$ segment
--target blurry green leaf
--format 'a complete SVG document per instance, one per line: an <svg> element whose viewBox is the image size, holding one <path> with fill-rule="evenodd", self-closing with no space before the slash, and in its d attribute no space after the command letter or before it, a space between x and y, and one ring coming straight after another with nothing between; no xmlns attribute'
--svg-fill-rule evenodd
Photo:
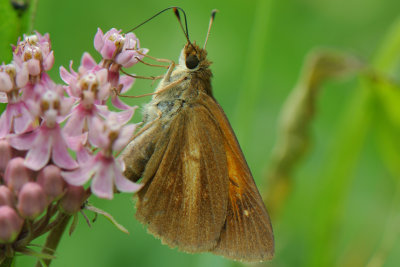
<svg viewBox="0 0 400 267"><path fill-rule="evenodd" d="M8 63L12 58L12 51L11 44L16 44L19 37L25 33L29 33L31 31L30 27L33 20L31 15L34 15L37 2L37 0L2 0L0 3L0 12L1 16L0 31L0 63L3 62Z"/></svg>
<svg viewBox="0 0 400 267"><path fill-rule="evenodd" d="M368 112L371 99L371 92L362 85L355 92L349 104L344 109L342 121L338 127L338 131L334 139L330 154L325 160L324 172L319 176L324 178L323 183L319 188L314 206L310 208L314 217L314 234L311 235L313 247L312 253L309 256L311 261L305 266L327 266L331 265L335 258L334 240L336 236L336 228L341 216L342 204L348 192L349 187L352 181L351 175L358 161L370 123L370 115Z"/></svg>
<svg viewBox="0 0 400 267"><path fill-rule="evenodd" d="M400 133L399 128L394 127L382 118L384 120L378 124L378 144L381 155L384 162L386 166L395 178L400 178Z"/></svg>
<svg viewBox="0 0 400 267"><path fill-rule="evenodd" d="M383 160L386 166L395 178L400 178L400 104L400 89L395 87L380 83L375 86L376 104L376 113L375 117L377 134L377 144Z"/></svg>
<svg viewBox="0 0 400 267"><path fill-rule="evenodd" d="M355 95L354 102L348 106L343 114L345 114L344 122L338 127L339 131L335 139L335 143L333 147L333 152L328 160L326 160L327 164L321 177L324 177L324 186L319 190L315 210L315 234L312 242L314 246L308 266L325 266L335 262L336 255L334 250L337 224L340 221L342 204L347 195L348 189L352 181L351 174L358 160L370 122L371 114L367 111L375 111L371 107L373 97L376 97L376 91L366 79ZM382 73L390 73L396 65L400 54L400 20L397 20L387 35L371 67L375 71ZM397 102L395 93L388 90L380 96L386 100L385 108L390 109L389 113L392 114L392 110L398 110L394 103ZM392 116L390 120L397 121L396 116Z"/></svg>
<svg viewBox="0 0 400 267"><path fill-rule="evenodd" d="M38 252L32 249L28 248L22 248L24 249L20 249L19 252L25 255L31 256L35 257L39 259L55 259L56 257L52 255L46 253L40 252Z"/></svg>
<svg viewBox="0 0 400 267"><path fill-rule="evenodd" d="M295 168L310 149L311 137L311 127L314 122L315 112L318 101L318 97L323 83L332 78L341 78L354 74L362 68L363 64L356 58L349 54L327 49L315 49L308 54L302 69L302 72L298 82L287 98L281 111L278 130L278 137L272 155L268 172L265 178L268 182L267 190L263 195L269 209L271 217L274 218L284 204L288 195L290 194L293 183L293 173Z"/></svg>
<svg viewBox="0 0 400 267"><path fill-rule="evenodd" d="M400 107L400 87L387 79L378 79L372 84L377 103L377 113L376 115L378 136L377 140L378 146L384 162L394 177L400 178ZM400 18L394 25L391 30L389 36L383 46L379 56L375 61L375 68L385 77L389 77L393 71L399 65L400 53Z"/></svg>

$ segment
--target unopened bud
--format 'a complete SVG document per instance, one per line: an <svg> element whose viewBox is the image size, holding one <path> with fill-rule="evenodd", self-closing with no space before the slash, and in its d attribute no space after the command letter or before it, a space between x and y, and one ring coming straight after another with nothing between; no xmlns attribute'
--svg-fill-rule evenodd
<svg viewBox="0 0 400 267"><path fill-rule="evenodd" d="M61 176L61 169L54 165L49 165L44 168L39 174L37 178L37 183L42 186L43 189L47 197L47 198L50 202L61 197L64 191L66 184Z"/></svg>
<svg viewBox="0 0 400 267"><path fill-rule="evenodd" d="M8 187L4 185L0 185L0 206L7 205L7 206L14 207L15 201L14 196L12 192Z"/></svg>
<svg viewBox="0 0 400 267"><path fill-rule="evenodd" d="M0 206L0 243L11 243L16 239L20 232L23 224L23 220L18 215L14 209L8 206Z"/></svg>
<svg viewBox="0 0 400 267"><path fill-rule="evenodd" d="M44 191L40 185L34 182L29 182L24 185L21 189L18 195L18 203L17 208L20 214L24 218L33 219L40 215L44 211L46 207L46 196Z"/></svg>
<svg viewBox="0 0 400 267"><path fill-rule="evenodd" d="M85 199L85 189L81 186L76 186L68 185L67 191L61 200L60 207L63 212L71 215L79 211Z"/></svg>
<svg viewBox="0 0 400 267"><path fill-rule="evenodd" d="M4 140L0 140L0 172L4 172L12 156L12 149L8 142L7 141L3 139Z"/></svg>
<svg viewBox="0 0 400 267"><path fill-rule="evenodd" d="M11 160L10 160L6 168L4 179L9 188L15 192L16 194L21 189L24 184L30 181L31 181L31 174L29 170L25 167L24 163L24 159L20 157L18 157Z"/></svg>

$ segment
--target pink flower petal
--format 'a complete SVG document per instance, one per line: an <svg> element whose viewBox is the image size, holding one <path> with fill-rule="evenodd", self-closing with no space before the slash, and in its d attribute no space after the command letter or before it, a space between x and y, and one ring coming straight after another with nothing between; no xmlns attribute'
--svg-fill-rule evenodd
<svg viewBox="0 0 400 267"><path fill-rule="evenodd" d="M85 52L83 56L82 57L81 62L81 66L83 66L86 70L90 70L95 68L97 65L96 61L93 59L89 53Z"/></svg>
<svg viewBox="0 0 400 267"><path fill-rule="evenodd" d="M18 88L22 88L23 87L28 83L29 79L29 73L25 62L21 68L20 67L16 75L16 84Z"/></svg>
<svg viewBox="0 0 400 267"><path fill-rule="evenodd" d="M124 103L118 96L114 95L111 97L111 101L114 106L115 107L121 110L127 110L132 108L132 107Z"/></svg>
<svg viewBox="0 0 400 267"><path fill-rule="evenodd" d="M107 69L102 69L100 70L95 73L99 83L101 84L105 84L107 81L107 77L108 73Z"/></svg>
<svg viewBox="0 0 400 267"><path fill-rule="evenodd" d="M136 124L131 124L124 126L121 130L118 136L118 137L113 144L113 148L112 146L113 151L119 151L123 149L126 146L133 136L135 130L137 126Z"/></svg>
<svg viewBox="0 0 400 267"><path fill-rule="evenodd" d="M43 64L44 70L47 71L51 69L54 63L54 54L52 50L48 56L44 59Z"/></svg>
<svg viewBox="0 0 400 267"><path fill-rule="evenodd" d="M135 107L131 107L130 109L119 112L114 112L112 113L116 115L115 117L118 123L122 125L128 123L132 117L134 113L135 109L136 111L137 106L133 106Z"/></svg>
<svg viewBox="0 0 400 267"><path fill-rule="evenodd" d="M93 168L93 164L86 164L73 171L66 172L61 172L61 175L68 184L77 186L85 184L92 177L94 169Z"/></svg>
<svg viewBox="0 0 400 267"><path fill-rule="evenodd" d="M126 68L130 67L135 63L137 62L137 59L134 58L137 53L133 50L125 50L117 55L115 59L115 62L125 67Z"/></svg>
<svg viewBox="0 0 400 267"><path fill-rule="evenodd" d="M0 91L5 92L6 92L10 91L13 87L12 82L9 75L4 72L0 72Z"/></svg>
<svg viewBox="0 0 400 267"><path fill-rule="evenodd" d="M98 147L102 147L107 146L107 145L109 141L107 137L100 133L102 133L103 132L104 122L97 117L93 117L89 119L88 118L89 134L89 141L93 146Z"/></svg>
<svg viewBox="0 0 400 267"><path fill-rule="evenodd" d="M71 115L66 123L63 128L63 130L66 134L70 136L74 136L81 135L82 133L86 116L81 109L80 109L78 105L73 111Z"/></svg>
<svg viewBox="0 0 400 267"><path fill-rule="evenodd" d="M11 124L10 112L9 111L6 106L6 109L2 114L0 118L0 138L2 138L4 137L10 132Z"/></svg>
<svg viewBox="0 0 400 267"><path fill-rule="evenodd" d="M103 33L101 29L99 28L98 27L97 32L94 39L94 46L97 51L100 51L102 48L104 44L103 39Z"/></svg>
<svg viewBox="0 0 400 267"><path fill-rule="evenodd" d="M40 74L41 70L40 63L40 61L35 59L31 59L27 61L28 65L27 65L29 73L32 75L36 76Z"/></svg>
<svg viewBox="0 0 400 267"><path fill-rule="evenodd" d="M60 68L60 74L61 78L66 84L70 84L74 82L76 80L75 76L71 74L62 66Z"/></svg>
<svg viewBox="0 0 400 267"><path fill-rule="evenodd" d="M135 78L125 75L122 76L121 75L119 81L123 86L122 90L121 88L121 93L125 93L130 89L133 84L135 80Z"/></svg>
<svg viewBox="0 0 400 267"><path fill-rule="evenodd" d="M68 169L74 169L78 167L78 165L76 161L71 157L68 151L66 142L63 137L60 128L53 130L53 144L52 155L52 159L55 164L61 168Z"/></svg>
<svg viewBox="0 0 400 267"><path fill-rule="evenodd" d="M36 130L32 132L18 135L14 135L9 138L10 145L14 148L18 150L27 150L33 147L34 145L35 140L36 140L39 133L39 129Z"/></svg>
<svg viewBox="0 0 400 267"><path fill-rule="evenodd" d="M100 52L104 59L112 59L114 55L116 48L115 43L110 40L106 39L104 42L104 46L102 48Z"/></svg>
<svg viewBox="0 0 400 267"><path fill-rule="evenodd" d="M13 117L14 117L14 130L17 134L25 132L26 130L30 125L34 119L31 114L24 102L20 102L13 105L15 105Z"/></svg>
<svg viewBox="0 0 400 267"><path fill-rule="evenodd" d="M88 135L87 132L81 135L73 136L66 136L65 138L68 147L75 151L78 151L82 146L84 144L87 142Z"/></svg>
<svg viewBox="0 0 400 267"><path fill-rule="evenodd" d="M86 147L82 145L77 151L76 154L77 160L79 163L80 164L85 164L91 159L92 155L90 151Z"/></svg>
<svg viewBox="0 0 400 267"><path fill-rule="evenodd" d="M110 115L111 111L109 111L107 106L105 105L97 105L95 106L96 108L96 112L101 116L104 118L106 118Z"/></svg>
<svg viewBox="0 0 400 267"><path fill-rule="evenodd" d="M127 34L126 33L125 38L126 40L124 46L125 49L134 49L139 47L139 43L138 39L134 33L131 32Z"/></svg>
<svg viewBox="0 0 400 267"><path fill-rule="evenodd" d="M91 185L91 187L92 193L101 198L112 199L113 197L113 181L114 175L112 166L112 162L103 160L97 164L101 164L98 169L98 170L93 178Z"/></svg>
<svg viewBox="0 0 400 267"><path fill-rule="evenodd" d="M37 171L44 167L48 162L50 158L51 150L51 148L53 144L52 136L48 134L47 130L40 130L39 134L34 142L34 146L31 148L26 156L25 161L25 166L33 170ZM43 129L43 127L39 128Z"/></svg>
<svg viewBox="0 0 400 267"><path fill-rule="evenodd" d="M143 186L142 184L137 184L133 182L132 182L125 177L123 176L121 168L117 165L116 164L112 167L114 167L115 183L117 189L122 192L136 192L140 190Z"/></svg>

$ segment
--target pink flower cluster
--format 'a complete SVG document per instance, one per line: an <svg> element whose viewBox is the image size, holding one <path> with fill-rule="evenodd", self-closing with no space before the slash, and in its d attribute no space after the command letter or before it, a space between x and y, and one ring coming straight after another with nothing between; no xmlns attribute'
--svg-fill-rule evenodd
<svg viewBox="0 0 400 267"><path fill-rule="evenodd" d="M0 244L8 244L14 242L25 231L27 221L34 222L40 218L44 211L56 213L58 209L62 213L73 214L80 210L83 203L90 193L102 198L112 199L115 188L122 192L136 192L142 186L130 181L123 176L125 166L121 160L114 157L115 153L121 151L128 143L136 128L136 124L128 124L136 108L128 106L118 98L114 91L125 92L132 86L135 78L119 75L120 67L130 67L139 61L148 50L139 48L139 41L133 33L124 35L114 28L105 34L99 29L95 37L94 45L103 57L99 64L87 52L83 55L80 66L74 71L71 64L68 72L64 67L60 68L61 79L68 85L59 85L53 82L47 73L54 65L54 55L48 34L42 35L36 32L33 36L24 36L13 49L13 62L0 65L0 101L8 104L0 118ZM108 98L121 112L111 112L106 104ZM84 187L90 180L90 189Z"/></svg>

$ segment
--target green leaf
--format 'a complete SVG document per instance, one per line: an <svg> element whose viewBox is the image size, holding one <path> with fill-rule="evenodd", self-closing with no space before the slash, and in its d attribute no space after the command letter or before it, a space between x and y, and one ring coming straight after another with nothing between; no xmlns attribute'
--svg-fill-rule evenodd
<svg viewBox="0 0 400 267"><path fill-rule="evenodd" d="M55 259L56 257L52 255L46 253L40 252L38 252L32 249L28 248L24 248L17 251L21 253L23 253L22 254L38 258L39 259Z"/></svg>
<svg viewBox="0 0 400 267"><path fill-rule="evenodd" d="M30 33L35 12L37 3L37 0L31 0L33 1L25 0L2 0L0 3L0 12L1 16L0 31L0 63L3 62L7 63L11 61L12 57L12 49L11 44L16 44L19 37L26 33ZM14 8L15 5L21 7L19 8ZM10 3L15 3L14 6ZM27 6L25 9L21 8Z"/></svg>

